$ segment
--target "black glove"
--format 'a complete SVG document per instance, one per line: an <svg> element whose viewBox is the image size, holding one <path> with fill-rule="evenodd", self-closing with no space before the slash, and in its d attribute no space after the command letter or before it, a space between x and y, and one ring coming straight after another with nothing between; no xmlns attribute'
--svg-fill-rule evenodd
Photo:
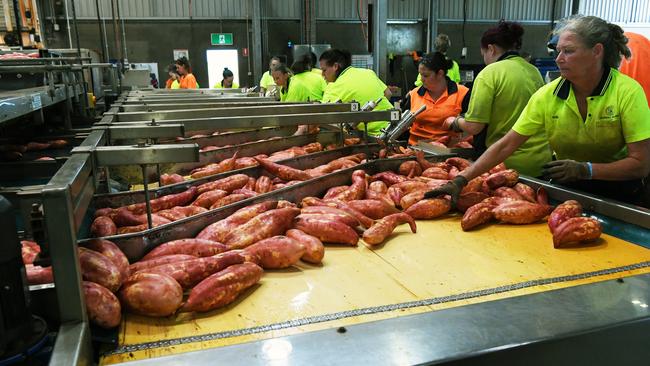
<svg viewBox="0 0 650 366"><path fill-rule="evenodd" d="M543 168L542 174L545 178L554 180L560 183L571 182L579 180L591 179L588 163L584 162L579 162L572 160L558 160L556 161L552 161L544 165Z"/></svg>
<svg viewBox="0 0 650 366"><path fill-rule="evenodd" d="M445 195L447 194L451 196L452 207L455 207L459 196L462 189L467 185L468 181L464 176L458 175L451 181L447 183L442 186L432 190L425 193L424 198L435 198L441 195Z"/></svg>

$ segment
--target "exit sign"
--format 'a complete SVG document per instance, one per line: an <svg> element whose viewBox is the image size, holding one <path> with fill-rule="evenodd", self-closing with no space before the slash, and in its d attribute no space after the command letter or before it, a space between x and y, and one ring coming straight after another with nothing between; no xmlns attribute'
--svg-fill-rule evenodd
<svg viewBox="0 0 650 366"><path fill-rule="evenodd" d="M211 44L214 45L233 45L233 37L232 33L212 33L211 36Z"/></svg>

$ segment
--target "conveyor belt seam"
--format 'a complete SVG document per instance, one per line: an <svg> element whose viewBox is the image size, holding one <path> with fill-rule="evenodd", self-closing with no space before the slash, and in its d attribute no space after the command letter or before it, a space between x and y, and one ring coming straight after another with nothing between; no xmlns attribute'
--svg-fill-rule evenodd
<svg viewBox="0 0 650 366"><path fill-rule="evenodd" d="M289 328L342 319L352 317L438 304L475 298L513 291L531 287L565 282L641 269L650 267L650 260L639 263L607 269L577 274L528 281L458 294L413 301L356 309L286 321L272 324L194 336L129 345L124 345L105 353L104 356L121 354L158 348L175 346L183 344L248 335Z"/></svg>

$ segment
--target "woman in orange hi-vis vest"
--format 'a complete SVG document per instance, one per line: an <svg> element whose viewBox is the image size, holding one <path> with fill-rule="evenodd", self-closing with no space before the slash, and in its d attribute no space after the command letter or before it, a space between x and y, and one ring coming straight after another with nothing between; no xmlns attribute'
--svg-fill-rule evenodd
<svg viewBox="0 0 650 366"><path fill-rule="evenodd" d="M177 66L179 75L181 76L180 81L180 89L194 89L198 88L198 84L195 77L191 72L191 66L188 59L184 56L175 61Z"/></svg>
<svg viewBox="0 0 650 366"><path fill-rule="evenodd" d="M452 60L448 59L440 52L423 55L417 68L422 79L423 85L410 91L404 107L409 109L413 112L417 111L422 105L426 105L426 110L417 116L410 130L409 144L416 144L418 140L439 138L447 135L458 134L442 128L446 118L458 115L466 110L469 100L469 89L449 79L446 74L453 64Z"/></svg>
<svg viewBox="0 0 650 366"><path fill-rule="evenodd" d="M619 71L631 77L641 84L649 104L650 106L650 74L647 63L650 59L650 39L640 34L629 32L624 33L628 40L627 46L629 47L632 55L630 59L623 59L619 68Z"/></svg>

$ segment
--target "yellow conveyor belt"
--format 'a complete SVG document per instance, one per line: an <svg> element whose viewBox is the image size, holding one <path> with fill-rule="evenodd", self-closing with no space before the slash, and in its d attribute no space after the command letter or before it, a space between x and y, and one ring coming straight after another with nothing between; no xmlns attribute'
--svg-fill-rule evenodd
<svg viewBox="0 0 650 366"><path fill-rule="evenodd" d="M407 225L401 225L383 245L370 249L362 243L357 247L328 246L322 266L314 266L302 263L286 270L268 271L259 283L226 308L202 314L186 313L163 319L126 315L120 329L118 349L102 356L101 363L108 364L168 355L377 320L545 291L650 272L646 266L631 271L618 268L650 261L650 250L605 234L598 242L578 248L557 250L553 248L551 235L545 223L523 226L495 224L470 232L461 232L459 216L433 221L418 221L418 234L411 234ZM339 312L442 297L459 294L460 300L402 308L398 306L388 310L350 317ZM606 274L595 273L586 278L511 289L506 286L532 281L593 272L617 268L616 273ZM485 296L461 296L473 291L500 288L498 292ZM182 338L184 342L171 346L153 343ZM212 335L207 341L192 341L191 336ZM299 326L293 326L283 322L304 319ZM271 324L284 324L272 330L262 328ZM235 330L244 330L243 336L228 333ZM331 318L306 318L327 315L338 314Z"/></svg>

